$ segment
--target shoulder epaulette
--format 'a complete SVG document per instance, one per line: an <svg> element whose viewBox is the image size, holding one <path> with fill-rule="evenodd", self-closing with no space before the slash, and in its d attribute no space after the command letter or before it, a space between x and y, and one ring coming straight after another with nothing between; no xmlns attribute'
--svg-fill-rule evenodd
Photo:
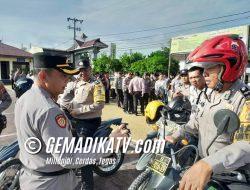
<svg viewBox="0 0 250 190"><path fill-rule="evenodd" d="M243 86L240 90L243 95L246 99L250 99L250 91L249 87L245 86Z"/></svg>

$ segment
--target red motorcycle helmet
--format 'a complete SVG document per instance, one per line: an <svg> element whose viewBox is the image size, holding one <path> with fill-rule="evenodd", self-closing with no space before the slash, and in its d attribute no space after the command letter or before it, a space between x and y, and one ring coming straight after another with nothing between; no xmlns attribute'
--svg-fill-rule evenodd
<svg viewBox="0 0 250 190"><path fill-rule="evenodd" d="M248 63L248 54L246 46L243 42L238 35L233 34L231 35L223 35L217 36L205 41L198 47L192 52L191 52L187 58L187 66L190 68L194 66L205 68L209 68L218 65L224 65L224 70L221 76L221 81L229 82L233 82L242 76Z"/></svg>

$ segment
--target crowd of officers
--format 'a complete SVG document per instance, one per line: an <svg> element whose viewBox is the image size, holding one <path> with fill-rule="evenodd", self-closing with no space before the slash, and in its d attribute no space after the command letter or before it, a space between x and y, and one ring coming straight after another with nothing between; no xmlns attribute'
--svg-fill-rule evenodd
<svg viewBox="0 0 250 190"><path fill-rule="evenodd" d="M138 105L140 105L140 111L141 115L144 115L144 110L147 105L149 101L159 99L166 103L167 103L168 99L167 97L168 93L169 83L169 79L163 74L153 74L145 73L142 77L138 72L134 73L128 73L124 75L120 72L115 74L114 83L113 83L115 91L117 98L117 106L123 108L125 113L133 114L138 115Z"/></svg>
<svg viewBox="0 0 250 190"><path fill-rule="evenodd" d="M140 105L140 113L144 116L144 110L148 103L149 102L155 100L160 100L164 103L167 104L169 100L170 100L177 96L184 96L188 98L192 104L196 103L194 102L199 93L205 88L205 80L203 76L203 69L199 67L194 67L191 69L184 69L180 70L178 74L174 77L167 77L165 74L161 73L152 74L146 73L141 77L138 73L128 73L124 75L120 72L115 74L114 85L116 96L117 106L123 108L125 113L138 115L138 105Z"/></svg>

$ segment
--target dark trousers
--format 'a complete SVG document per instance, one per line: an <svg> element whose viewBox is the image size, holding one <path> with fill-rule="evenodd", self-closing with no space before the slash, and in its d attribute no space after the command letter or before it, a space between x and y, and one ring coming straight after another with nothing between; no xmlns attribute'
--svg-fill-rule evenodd
<svg viewBox="0 0 250 190"><path fill-rule="evenodd" d="M151 89L149 97L150 101L156 100L155 89Z"/></svg>
<svg viewBox="0 0 250 190"><path fill-rule="evenodd" d="M97 131L101 124L101 118L99 117L100 118L86 119L73 119L72 125L74 125L78 137L84 136L85 137L93 137L96 131ZM93 166L91 165L87 165L83 167L81 169L82 189L87 190L92 190L94 189L93 170Z"/></svg>
<svg viewBox="0 0 250 190"><path fill-rule="evenodd" d="M11 79L11 86L13 90L15 86L14 84L14 81L15 80Z"/></svg>
<svg viewBox="0 0 250 190"><path fill-rule="evenodd" d="M110 97L110 90L108 89L106 89L105 94L105 103L109 103Z"/></svg>
<svg viewBox="0 0 250 190"><path fill-rule="evenodd" d="M144 114L144 103L142 95L142 92L138 91L140 92L134 92L133 95L134 112L136 115L137 113L138 100L140 103L140 105L141 113Z"/></svg>
<svg viewBox="0 0 250 190"><path fill-rule="evenodd" d="M118 107L122 107L123 105L123 94L122 89L117 89L117 103Z"/></svg>
<svg viewBox="0 0 250 190"><path fill-rule="evenodd" d="M134 111L133 106L133 96L131 94L130 95L128 91L124 91L126 92L123 92L124 100L123 104L124 108L123 106L124 111L132 112Z"/></svg>
<svg viewBox="0 0 250 190"><path fill-rule="evenodd" d="M144 106L146 107L149 101L149 93L145 93L143 96L144 102Z"/></svg>

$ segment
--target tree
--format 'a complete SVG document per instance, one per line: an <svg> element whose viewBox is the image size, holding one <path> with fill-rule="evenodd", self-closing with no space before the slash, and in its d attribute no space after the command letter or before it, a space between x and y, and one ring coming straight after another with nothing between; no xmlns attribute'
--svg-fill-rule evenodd
<svg viewBox="0 0 250 190"><path fill-rule="evenodd" d="M147 60L139 60L139 61L132 63L130 68L129 71L131 72L135 72L133 73L138 72L141 74L141 75L146 72L146 68L145 65Z"/></svg>
<svg viewBox="0 0 250 190"><path fill-rule="evenodd" d="M142 54L137 52L135 53L130 54L130 55L126 53L121 56L120 59L120 60L122 64L123 68L122 70L126 72L131 71L132 62L133 63L134 63L138 61L146 59L144 58L146 57Z"/></svg>
<svg viewBox="0 0 250 190"><path fill-rule="evenodd" d="M131 63L137 62L138 61L146 59L145 58L145 56L141 53L135 52L136 53L132 53L130 56Z"/></svg>
<svg viewBox="0 0 250 190"><path fill-rule="evenodd" d="M122 65L123 69L122 67L122 70L127 72L131 66L131 58L129 54L126 53L124 54L120 57L120 61Z"/></svg>
<svg viewBox="0 0 250 190"><path fill-rule="evenodd" d="M123 67L123 66L119 59L112 59L108 56L104 54L102 54L101 57L93 61L94 68L93 71L96 72L101 72L99 73L108 72L113 72L122 71Z"/></svg>
<svg viewBox="0 0 250 190"><path fill-rule="evenodd" d="M106 55L102 54L100 58L96 59L94 62L94 72L110 72L121 71L130 72L128 71L134 72L138 72L141 74L147 72L151 73L160 72L167 74L168 70L169 58L169 52L170 52L169 48L165 47L160 50L153 52L147 57L140 53L136 52L137 53L128 54L126 53L121 56L120 59L112 59ZM171 62L171 67L170 72L171 74L175 74L179 71L179 66L177 61L172 59Z"/></svg>
<svg viewBox="0 0 250 190"><path fill-rule="evenodd" d="M93 67L94 65L93 70L95 72L107 72L109 71L111 59L106 55L104 54L103 53L100 57L100 58L95 59L93 62Z"/></svg>
<svg viewBox="0 0 250 190"><path fill-rule="evenodd" d="M118 59L111 59L111 63L109 71L117 72L122 71L123 71L123 67L122 62Z"/></svg>

